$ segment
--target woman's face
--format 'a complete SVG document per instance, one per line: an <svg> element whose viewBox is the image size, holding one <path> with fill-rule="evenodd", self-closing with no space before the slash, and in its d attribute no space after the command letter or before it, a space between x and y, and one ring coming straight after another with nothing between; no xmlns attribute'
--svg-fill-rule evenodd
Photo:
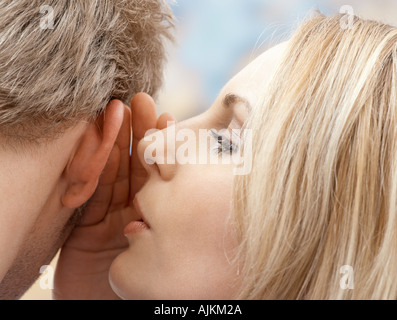
<svg viewBox="0 0 397 320"><path fill-rule="evenodd" d="M149 176L146 183L136 196L135 203L149 229L126 228L126 236L129 241L129 248L116 259L111 268L110 277L113 288L119 296L125 299L232 299L237 295L239 286L238 266L232 262L238 244L231 217L232 188L236 165L232 153L239 153L240 141L237 136L251 109L258 102L285 48L285 42L267 51L245 68L225 86L211 108L202 114L161 131L165 143L161 148L159 132L140 142L138 152ZM210 161L210 157L218 159L216 164ZM186 164L182 164L185 159L191 160ZM205 141L208 145L205 149Z"/></svg>

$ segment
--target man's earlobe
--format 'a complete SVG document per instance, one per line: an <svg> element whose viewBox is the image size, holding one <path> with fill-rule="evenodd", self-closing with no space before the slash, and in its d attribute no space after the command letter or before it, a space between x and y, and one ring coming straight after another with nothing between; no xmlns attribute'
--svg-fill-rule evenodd
<svg viewBox="0 0 397 320"><path fill-rule="evenodd" d="M103 115L101 115L97 122L89 124L74 155L69 163L68 168L64 169L67 182L67 188L65 193L62 198L62 204L66 207L74 209L80 207L92 197L97 187L99 178L108 160L113 149L119 132L122 126L127 107L120 100L112 100L107 107ZM124 125L128 125L129 122L124 121Z"/></svg>

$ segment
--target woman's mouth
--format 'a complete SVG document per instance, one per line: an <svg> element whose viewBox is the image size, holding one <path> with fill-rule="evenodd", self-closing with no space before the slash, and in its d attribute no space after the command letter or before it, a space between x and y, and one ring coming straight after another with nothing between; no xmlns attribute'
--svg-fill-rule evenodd
<svg viewBox="0 0 397 320"><path fill-rule="evenodd" d="M139 217L139 219L131 222L125 227L124 231L124 235L133 234L137 234L149 229L150 229L150 226L146 223L138 200L136 196L133 201L133 205L136 212Z"/></svg>
<svg viewBox="0 0 397 320"><path fill-rule="evenodd" d="M143 221L141 220L137 220L139 221L133 221L128 224L125 228L124 231L124 235L133 234L137 234L149 229L148 225Z"/></svg>

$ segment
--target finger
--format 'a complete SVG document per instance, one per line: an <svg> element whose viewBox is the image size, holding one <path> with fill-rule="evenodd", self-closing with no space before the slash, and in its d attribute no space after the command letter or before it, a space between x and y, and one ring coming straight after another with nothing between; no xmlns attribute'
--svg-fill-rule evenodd
<svg viewBox="0 0 397 320"><path fill-rule="evenodd" d="M145 135L147 131L156 127L157 121L157 115L155 103L153 99L149 95L145 93L139 93L134 96L131 102L131 108L132 124L134 136L138 141L142 139Z"/></svg>
<svg viewBox="0 0 397 320"><path fill-rule="evenodd" d="M160 130L162 130L168 127L170 123L171 124L176 124L176 120L172 115L168 113L165 113L161 115L157 121L156 128Z"/></svg>
<svg viewBox="0 0 397 320"><path fill-rule="evenodd" d="M155 104L152 98L148 95L144 93L140 93L135 95L131 102L131 113L133 137L132 145L131 166L131 182L130 188L131 192L130 197L130 202L132 202L136 194L141 188L146 180L147 173L138 156L137 148L139 141L143 139L148 130L156 128L157 122L157 116Z"/></svg>

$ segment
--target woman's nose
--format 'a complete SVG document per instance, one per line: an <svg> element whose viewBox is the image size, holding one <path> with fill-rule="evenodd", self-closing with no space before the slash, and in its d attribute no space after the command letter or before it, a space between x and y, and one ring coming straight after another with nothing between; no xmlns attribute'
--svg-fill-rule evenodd
<svg viewBox="0 0 397 320"><path fill-rule="evenodd" d="M147 133L143 139L138 143L138 156L143 166L149 175L159 175L163 180L168 181L172 179L176 173L177 166L176 162L175 133L176 128L175 123L162 130L153 130Z"/></svg>

